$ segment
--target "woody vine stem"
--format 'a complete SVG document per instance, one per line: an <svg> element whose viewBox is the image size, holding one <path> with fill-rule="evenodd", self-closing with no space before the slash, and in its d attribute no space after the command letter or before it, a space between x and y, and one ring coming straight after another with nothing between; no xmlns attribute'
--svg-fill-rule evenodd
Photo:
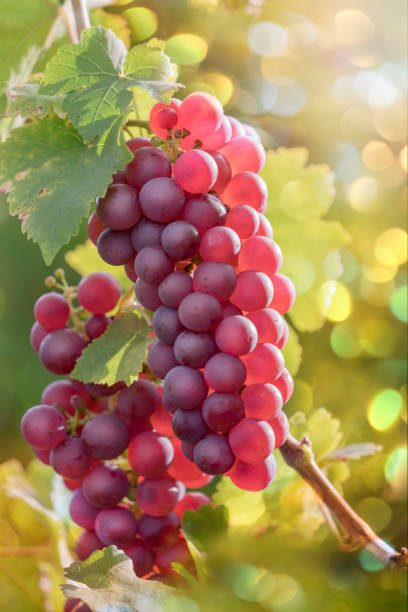
<svg viewBox="0 0 408 612"><path fill-rule="evenodd" d="M285 462L297 472L313 490L319 499L322 511L329 526L339 541L342 549L347 551L366 550L381 563L395 568L408 567L408 551L405 547L400 551L396 551L393 547L379 537L372 529L349 505L323 473L315 461L310 442L305 437L301 442L290 435L280 450ZM81 31L91 26L85 0L71 0L76 32L79 40ZM127 126L147 127L147 122L132 120L127 122Z"/></svg>

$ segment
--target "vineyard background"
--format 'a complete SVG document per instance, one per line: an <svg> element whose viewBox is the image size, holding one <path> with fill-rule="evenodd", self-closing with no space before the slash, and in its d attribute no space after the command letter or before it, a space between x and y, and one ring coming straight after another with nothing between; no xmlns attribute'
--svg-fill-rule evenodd
<svg viewBox="0 0 408 612"><path fill-rule="evenodd" d="M263 175L271 192L268 213L285 258L283 270L296 284L298 301L289 318L295 332L287 351L289 367L296 376L295 394L287 406L294 435L309 434L318 460L347 499L383 538L398 548L406 543L406 339L404 325L407 321L406 240L406 63L406 8L402 1L380 2L303 2L211 0L153 0L122 10L124 2L91 11L91 22L113 29L128 46L155 37L165 42L164 50L180 68L178 81L186 85L180 96L200 89L217 95L228 111L259 129L269 152ZM338 549L312 493L281 461L278 479L264 495L238 492L227 483L210 485L217 501L229 507L232 527L240 534L227 547L214 544L208 567L225 577L221 584L209 586L202 596L238 610L298 611L323 608L329 612L399 610L403 604L404 575L383 568L365 553L346 554ZM57 585L62 582L57 553L42 550L59 535L60 526L29 504L29 486L18 462L27 467L28 482L35 482L44 507L51 506L49 472L37 463L19 435L19 421L24 410L38 401L43 388L53 377L45 372L28 343L34 301L43 291L43 281L50 271L63 265L71 282L100 266L93 247L71 254L86 238L86 226L57 257L51 269L44 264L38 246L22 237L19 219L9 217L2 193L0 222L0 384L2 403L0 418L0 484L12 476L23 498L11 501L0 491L0 586L5 607L16 612L48 609L62 601ZM21 79L34 45L42 45L57 12L52 0L23 0L15 11L12 2L0 1L1 80ZM341 461L341 447L366 442L374 444L367 456ZM4 557L1 550L3 546L34 549L32 554ZM55 509L73 534L60 492ZM144 98L138 102L141 116L150 103ZM266 568L263 576L250 574L254 566ZM69 41L63 35L48 52ZM40 72L46 63L43 56L35 66ZM1 127L6 130L9 119L1 119ZM6 98L0 97L2 113Z"/></svg>

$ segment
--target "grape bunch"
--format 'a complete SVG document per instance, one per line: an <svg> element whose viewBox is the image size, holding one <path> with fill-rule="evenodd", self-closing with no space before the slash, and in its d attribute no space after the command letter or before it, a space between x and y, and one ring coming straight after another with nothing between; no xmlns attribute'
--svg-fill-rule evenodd
<svg viewBox="0 0 408 612"><path fill-rule="evenodd" d="M113 265L124 265L127 275L135 284L135 295L141 305L154 312L152 326L157 340L149 349L148 362L151 374L163 380L162 404L172 415L172 427L185 456L207 475L227 474L236 485L246 490L261 490L270 484L277 469L272 451L284 442L288 433L288 421L282 408L293 392L293 381L285 366L281 350L288 340L288 326L283 316L293 304L295 293L293 283L278 271L283 261L281 250L274 240L271 224L264 215L267 204L267 188L259 173L265 161L265 153L257 133L253 128L225 115L219 101L209 94L198 92L189 95L181 102L174 98L169 105L158 103L152 109L149 119L154 138L133 138L127 143L134 156L124 171L118 172L89 220L89 234L103 260Z"/></svg>

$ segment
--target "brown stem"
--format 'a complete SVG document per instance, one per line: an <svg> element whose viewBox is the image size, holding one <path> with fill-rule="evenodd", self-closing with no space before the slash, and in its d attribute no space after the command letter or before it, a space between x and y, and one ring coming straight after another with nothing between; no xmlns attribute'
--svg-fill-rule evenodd
<svg viewBox="0 0 408 612"><path fill-rule="evenodd" d="M344 499L320 469L315 461L310 443L306 438L300 442L290 435L280 450L282 455L287 464L296 470L309 485L334 518L340 528L342 548L351 551L365 549L380 562L395 567L408 567L408 551L404 547L399 553L378 536L371 528L351 507Z"/></svg>
<svg viewBox="0 0 408 612"><path fill-rule="evenodd" d="M80 38L81 32L85 29L90 28L90 21L88 11L86 5L86 0L71 0L74 16L78 38Z"/></svg>

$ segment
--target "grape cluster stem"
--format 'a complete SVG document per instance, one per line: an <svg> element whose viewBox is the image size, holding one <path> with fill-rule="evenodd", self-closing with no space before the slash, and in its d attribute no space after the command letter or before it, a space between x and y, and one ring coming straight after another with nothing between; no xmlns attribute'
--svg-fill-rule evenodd
<svg viewBox="0 0 408 612"><path fill-rule="evenodd" d="M289 434L287 441L281 446L280 451L286 463L298 472L303 479L315 492L321 503L322 511L329 526L339 540L342 550L353 551L364 549L380 562L390 567L399 568L408 568L408 550L404 548L397 552L393 547L379 537L367 523L354 511L320 469L315 461L310 441L305 437L300 441Z"/></svg>

